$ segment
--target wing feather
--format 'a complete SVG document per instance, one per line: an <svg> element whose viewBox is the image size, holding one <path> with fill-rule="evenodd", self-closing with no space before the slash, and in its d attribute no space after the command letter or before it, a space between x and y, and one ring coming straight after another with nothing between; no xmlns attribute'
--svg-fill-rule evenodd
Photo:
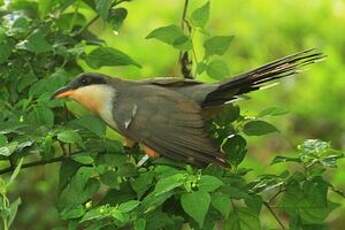
<svg viewBox="0 0 345 230"><path fill-rule="evenodd" d="M224 154L220 153L218 148L206 131L204 121L201 114L201 108L197 104L186 97L175 92L162 87L150 85L145 86L141 85L137 87L134 87L119 95L114 106L114 113L116 122L123 135L148 146L160 154L170 158L191 163L199 166L214 162L225 166ZM130 127L125 127L124 122L132 115L131 111L134 106L137 106L137 111L131 122Z"/></svg>

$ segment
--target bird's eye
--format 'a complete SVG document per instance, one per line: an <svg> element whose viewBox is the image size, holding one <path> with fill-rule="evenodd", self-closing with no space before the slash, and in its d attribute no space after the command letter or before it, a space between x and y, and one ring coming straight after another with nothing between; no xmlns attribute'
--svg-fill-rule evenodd
<svg viewBox="0 0 345 230"><path fill-rule="evenodd" d="M81 81L82 86L83 85L87 85L89 82L87 78L82 78Z"/></svg>

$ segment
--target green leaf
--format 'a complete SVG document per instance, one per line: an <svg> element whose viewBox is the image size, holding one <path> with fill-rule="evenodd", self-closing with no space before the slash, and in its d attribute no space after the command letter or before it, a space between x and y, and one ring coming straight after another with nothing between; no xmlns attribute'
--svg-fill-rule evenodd
<svg viewBox="0 0 345 230"><path fill-rule="evenodd" d="M130 183L134 191L137 193L138 199L140 199L145 192L151 187L154 185L152 184L154 177L154 172L152 171L148 171L150 172L147 172L140 174L140 176Z"/></svg>
<svg viewBox="0 0 345 230"><path fill-rule="evenodd" d="M287 114L289 112L288 110L284 108L274 107L271 107L267 108L261 111L257 116L257 117L272 116L278 116Z"/></svg>
<svg viewBox="0 0 345 230"><path fill-rule="evenodd" d="M206 214L207 214L208 210L211 200L210 196L207 192L203 191L195 191L197 192L186 193L182 194L181 199L181 203L182 207L186 213L194 219L199 225L202 228Z"/></svg>
<svg viewBox="0 0 345 230"><path fill-rule="evenodd" d="M215 36L205 41L204 45L205 51L205 56L208 57L212 55L223 55L228 49L234 37L235 36Z"/></svg>
<svg viewBox="0 0 345 230"><path fill-rule="evenodd" d="M90 164L94 163L94 159L88 154L79 154L77 155L73 155L71 158L75 161L82 164Z"/></svg>
<svg viewBox="0 0 345 230"><path fill-rule="evenodd" d="M249 136L256 136L265 135L274 132L278 132L277 128L270 124L264 121L258 120L254 121L251 121L246 123L243 128L244 133Z"/></svg>
<svg viewBox="0 0 345 230"><path fill-rule="evenodd" d="M12 41L8 38L7 37L3 28L1 26L0 28L0 51L1 49L0 56L0 64L5 63L11 55L12 51L14 45Z"/></svg>
<svg viewBox="0 0 345 230"><path fill-rule="evenodd" d="M106 185L110 187L111 188L118 188L119 185L118 176L115 171L108 171L104 173L101 177L101 182Z"/></svg>
<svg viewBox="0 0 345 230"><path fill-rule="evenodd" d="M184 183L185 177L185 175L183 174L177 174L163 178L158 181L156 185L153 193L157 196L170 191L180 186Z"/></svg>
<svg viewBox="0 0 345 230"><path fill-rule="evenodd" d="M210 77L215 79L220 80L224 79L225 77L229 75L229 71L228 67L226 63L220 60L212 60L207 66L207 73Z"/></svg>
<svg viewBox="0 0 345 230"><path fill-rule="evenodd" d="M1 134L0 135L0 146L2 146L8 143L7 137L5 135Z"/></svg>
<svg viewBox="0 0 345 230"><path fill-rule="evenodd" d="M222 181L216 177L207 175L202 175L199 181L199 187L198 185L199 190L207 192L212 192L214 191L223 185L225 184Z"/></svg>
<svg viewBox="0 0 345 230"><path fill-rule="evenodd" d="M261 229L260 222L258 215L252 210L248 208L234 208L232 212L230 213L229 218L225 221L224 226L224 230L254 230Z"/></svg>
<svg viewBox="0 0 345 230"><path fill-rule="evenodd" d="M11 142L1 147L0 148L0 156L4 156L7 157L14 153L16 151L18 144L18 142Z"/></svg>
<svg viewBox="0 0 345 230"><path fill-rule="evenodd" d="M203 28L205 26L209 19L210 7L210 2L208 2L201 7L196 9L191 15L191 21L193 25L199 27Z"/></svg>
<svg viewBox="0 0 345 230"><path fill-rule="evenodd" d="M300 163L301 161L299 157L295 157L279 156L274 156L276 157L272 160L271 165L279 163L290 162L295 162Z"/></svg>
<svg viewBox="0 0 345 230"><path fill-rule="evenodd" d="M100 15L103 20L107 20L111 6L112 6L113 0L99 0L95 1L96 3L96 10L99 15Z"/></svg>
<svg viewBox="0 0 345 230"><path fill-rule="evenodd" d="M58 132L57 139L64 143L70 144L74 144L82 142L82 139L80 135L75 131L69 130L64 131L59 133Z"/></svg>
<svg viewBox="0 0 345 230"><path fill-rule="evenodd" d="M10 204L9 210L8 223L7 223L9 228L12 224L16 216L18 209L19 205L21 205L22 201L21 202L21 198L17 198L15 201Z"/></svg>
<svg viewBox="0 0 345 230"><path fill-rule="evenodd" d="M263 202L261 197L257 195L253 195L249 196L249 197L245 199L245 204L246 202L247 207L254 211L257 215L259 215L262 207Z"/></svg>
<svg viewBox="0 0 345 230"><path fill-rule="evenodd" d="M146 228L146 220L143 218L138 218L140 219L136 219L134 222L134 230L145 230Z"/></svg>
<svg viewBox="0 0 345 230"><path fill-rule="evenodd" d="M86 210L85 210L84 206L79 204L79 205L68 207L65 210L64 208L60 214L60 215L63 220L73 219L81 217L85 214Z"/></svg>
<svg viewBox="0 0 345 230"><path fill-rule="evenodd" d="M97 69L104 66L116 66L133 65L138 67L142 67L126 54L119 50L113 48L107 47L99 47L90 52L86 57L86 63L92 68Z"/></svg>
<svg viewBox="0 0 345 230"><path fill-rule="evenodd" d="M106 127L105 123L97 117L91 115L87 115L79 118L72 122L83 127L89 130L99 136L102 137L105 135Z"/></svg>
<svg viewBox="0 0 345 230"><path fill-rule="evenodd" d="M123 22L127 16L128 13L126 9L124 8L115 8L117 9L112 9L109 18L109 22L111 23L113 30L118 31L122 25L123 23Z"/></svg>
<svg viewBox="0 0 345 230"><path fill-rule="evenodd" d="M9 180L7 184L7 186L9 186L13 183L15 179L18 175L22 166L24 159L25 158L21 158L17 164L17 165Z"/></svg>
<svg viewBox="0 0 345 230"><path fill-rule="evenodd" d="M38 30L36 31L28 37L27 41L23 41L25 42L23 44L19 44L19 47L22 48L26 49L30 51L38 54L51 51L52 49L52 47L50 43L46 40L45 35L42 31Z"/></svg>
<svg viewBox="0 0 345 230"><path fill-rule="evenodd" d="M48 108L44 106L36 106L31 113L30 116L33 122L34 122L39 125L45 125L43 126L53 127L54 123L54 114L51 109Z"/></svg>
<svg viewBox="0 0 345 230"><path fill-rule="evenodd" d="M140 201L135 200L132 200L128 201L119 205L119 208L118 206L119 211L124 212L122 213L127 213L131 211L137 207L140 203Z"/></svg>
<svg viewBox="0 0 345 230"><path fill-rule="evenodd" d="M229 137L225 143L224 143L222 147L223 151L227 154L227 157L230 163L236 167L243 161L245 156L247 152L247 148L246 147L247 143L245 139L241 136L239 135L235 135L230 138Z"/></svg>
<svg viewBox="0 0 345 230"><path fill-rule="evenodd" d="M226 218L228 217L231 210L231 201L229 197L224 194L220 193L217 193L212 196L212 200L211 202L213 207L216 209Z"/></svg>
<svg viewBox="0 0 345 230"><path fill-rule="evenodd" d="M175 25L168 25L170 26L161 27L154 30L148 35L147 35L146 39L150 39L154 38L172 46L178 49L187 51L191 49L192 48L192 44L190 38L185 35L181 29L181 28Z"/></svg>
<svg viewBox="0 0 345 230"><path fill-rule="evenodd" d="M17 91L20 93L26 88L30 86L35 82L37 81L37 79L35 75L31 72L28 73L22 76L17 85Z"/></svg>
<svg viewBox="0 0 345 230"><path fill-rule="evenodd" d="M301 217L302 223L307 224L319 224L323 223L331 211L339 205L334 203L327 200L328 184L320 177L314 177L313 179L300 183L295 180L291 181L288 185L287 190L283 195L282 199L280 200L279 207L291 216L299 215Z"/></svg>

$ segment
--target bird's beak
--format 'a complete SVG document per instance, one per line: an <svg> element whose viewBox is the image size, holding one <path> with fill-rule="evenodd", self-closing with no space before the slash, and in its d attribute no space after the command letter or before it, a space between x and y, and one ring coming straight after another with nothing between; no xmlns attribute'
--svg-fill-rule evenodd
<svg viewBox="0 0 345 230"><path fill-rule="evenodd" d="M66 86L64 87L63 87L55 91L54 93L51 97L51 99L53 99L67 97L71 96L74 92L74 89L70 88L72 87Z"/></svg>

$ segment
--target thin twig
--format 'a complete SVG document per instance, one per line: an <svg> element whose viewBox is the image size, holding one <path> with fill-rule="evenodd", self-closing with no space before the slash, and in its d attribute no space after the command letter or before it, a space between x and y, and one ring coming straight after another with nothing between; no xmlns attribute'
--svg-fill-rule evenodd
<svg viewBox="0 0 345 230"><path fill-rule="evenodd" d="M72 36L76 36L81 34L82 33L86 30L87 30L89 26L90 26L96 21L100 18L100 15L97 15L93 18L79 30L76 32L72 34Z"/></svg>
<svg viewBox="0 0 345 230"><path fill-rule="evenodd" d="M268 203L272 203L281 193L286 191L286 189L283 189L280 187L277 193L272 196L269 200Z"/></svg>
<svg viewBox="0 0 345 230"><path fill-rule="evenodd" d="M281 227L282 230L285 230L286 229L284 225L281 221L278 216L273 210L270 206L268 202L263 202L264 206L268 209L277 222Z"/></svg>
<svg viewBox="0 0 345 230"><path fill-rule="evenodd" d="M29 168L42 165L58 162L60 162L67 158L64 156L61 156L47 160L40 160L27 163L22 165L21 167L22 169L26 168ZM10 166L6 168L0 170L0 175L5 174L11 172L15 170L15 166ZM70 156L82 153L83 152L73 152L75 153L71 153Z"/></svg>
<svg viewBox="0 0 345 230"><path fill-rule="evenodd" d="M185 78L189 79L193 79L190 66L191 66L192 62L189 58L188 53L188 51L180 51L179 58L180 63L181 67L181 71L184 77ZM188 33L191 34L191 28L187 20L186 19L188 8L189 0L185 0L184 5L181 21L181 27L182 31L185 31L185 26L187 26Z"/></svg>

